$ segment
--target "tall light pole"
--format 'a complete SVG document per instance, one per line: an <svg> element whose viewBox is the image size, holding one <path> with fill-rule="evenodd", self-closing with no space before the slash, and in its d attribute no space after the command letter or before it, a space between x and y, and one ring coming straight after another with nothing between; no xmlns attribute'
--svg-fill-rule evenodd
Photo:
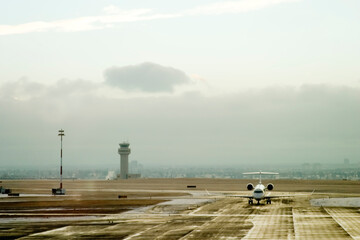
<svg viewBox="0 0 360 240"><path fill-rule="evenodd" d="M61 137L61 145L60 160L60 189L62 189L62 147L63 143L62 145L63 136L65 136L64 131L62 128L60 131L59 129L59 134L57 135Z"/></svg>

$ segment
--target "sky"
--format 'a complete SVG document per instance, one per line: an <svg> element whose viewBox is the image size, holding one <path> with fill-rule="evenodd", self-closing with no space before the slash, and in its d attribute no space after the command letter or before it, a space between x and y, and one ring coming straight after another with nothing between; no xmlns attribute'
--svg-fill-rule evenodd
<svg viewBox="0 0 360 240"><path fill-rule="evenodd" d="M128 141L132 150L130 158L146 165L230 165L263 164L342 163L345 158L355 163L360 162L360 2L356 0L188 0L178 1L152 0L66 0L60 1L38 0L0 1L0 161L2 166L59 166L60 139L57 135L59 129L64 129L64 166L111 166L119 164L118 143Z"/></svg>

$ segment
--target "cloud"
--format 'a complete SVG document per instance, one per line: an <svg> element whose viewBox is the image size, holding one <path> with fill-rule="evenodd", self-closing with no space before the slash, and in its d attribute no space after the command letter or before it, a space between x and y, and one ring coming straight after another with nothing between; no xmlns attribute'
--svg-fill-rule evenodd
<svg viewBox="0 0 360 240"><path fill-rule="evenodd" d="M288 2L294 2L300 0L244 0L240 1L230 1L218 2L211 4L206 5L193 8L186 11L186 15L215 15L226 14L233 13L231 14L246 12L259 10L270 6Z"/></svg>
<svg viewBox="0 0 360 240"><path fill-rule="evenodd" d="M103 9L104 14L96 16L87 16L78 18L66 19L55 21L39 21L31 22L15 25L0 25L0 35L7 35L54 31L63 32L68 32L87 31L106 28L113 27L113 24L129 22L146 21L158 19L162 19L177 18L192 15L207 15L232 14L258 10L278 4L297 1L300 0L241 0L239 1L226 1L200 6L183 11L172 13L156 13L151 9L139 9L123 10L113 5L108 6Z"/></svg>
<svg viewBox="0 0 360 240"><path fill-rule="evenodd" d="M88 31L90 30L103 29L111 26L111 24L117 23L152 20L155 19L167 18L176 17L173 15L155 14L151 14L152 10L150 9L135 9L126 11L122 11L113 9L108 9L105 11L109 13L116 12L116 14L110 14L95 16L89 16L71 19L67 19L55 21L40 21L32 22L16 25L0 25L0 35L6 35L21 34L35 32L45 32L49 31L66 32Z"/></svg>
<svg viewBox="0 0 360 240"><path fill-rule="evenodd" d="M25 77L23 77L18 80L12 82L8 82L4 84L0 87L0 99L11 99L19 101L26 100L28 100L35 97L40 96L45 93L45 86L39 83L34 82L30 81Z"/></svg>
<svg viewBox="0 0 360 240"><path fill-rule="evenodd" d="M49 85L32 81L31 81L25 77L23 77L18 80L10 82L7 82L0 86L0 100L7 101L27 101L35 99L40 99L47 98L51 99L55 96L61 96L61 98L67 98L70 96L88 95L98 89L99 85L86 81L80 79L74 80L64 79L58 80L55 84Z"/></svg>
<svg viewBox="0 0 360 240"><path fill-rule="evenodd" d="M84 81L72 80L62 81L58 83L41 87L41 95L32 87L23 87L24 83L19 81L13 89L24 89L27 94L35 94L34 98L28 98L22 101L0 99L0 143L0 157L3 165L30 162L35 166L44 163L52 162L55 166L58 162L58 144L57 129L64 128L66 132L66 164L118 164L118 156L116 150L118 142L129 138L133 150L130 157L146 164L166 163L170 165L175 163L194 164L212 164L220 162L234 165L246 164L250 162L281 164L300 164L306 162L334 163L345 158L360 159L359 143L360 129L358 125L360 121L360 88L322 85L305 85L299 88L291 87L276 87L240 92L236 94L206 97L199 94L170 95L157 97L151 96L118 99L94 95L94 91L102 86ZM36 87L36 83L27 80L25 85ZM4 85L0 85L0 92L4 93Z"/></svg>
<svg viewBox="0 0 360 240"><path fill-rule="evenodd" d="M190 81L189 77L183 72L175 68L162 66L154 63L147 62L137 65L128 66L122 67L113 67L108 69L104 71L105 80L106 84L130 91L134 91L138 90L146 92L172 92L175 86L187 83Z"/></svg>

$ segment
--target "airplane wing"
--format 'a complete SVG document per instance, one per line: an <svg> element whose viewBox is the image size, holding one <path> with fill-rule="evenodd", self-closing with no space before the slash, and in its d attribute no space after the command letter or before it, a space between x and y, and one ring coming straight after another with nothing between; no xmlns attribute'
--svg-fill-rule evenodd
<svg viewBox="0 0 360 240"><path fill-rule="evenodd" d="M304 196L310 196L314 194L315 190L315 189L310 193L301 193L290 195L271 195L271 192L270 194L265 196L264 198L270 199L271 198L276 198L289 197Z"/></svg>
<svg viewBox="0 0 360 240"><path fill-rule="evenodd" d="M219 196L230 197L234 197L249 198L253 198L253 196L245 195L230 195L225 193L224 195L224 193L218 194L210 193L206 188L205 190L208 196Z"/></svg>
<svg viewBox="0 0 360 240"><path fill-rule="evenodd" d="M289 197L295 197L295 195L273 195L270 193L269 193L265 196L263 197L266 199L278 198Z"/></svg>
<svg viewBox="0 0 360 240"><path fill-rule="evenodd" d="M295 197L295 195L270 195L268 196L264 196L265 199L279 198L288 197Z"/></svg>
<svg viewBox="0 0 360 240"><path fill-rule="evenodd" d="M232 197L247 198L251 198L249 199L255 198L253 196L245 195L225 195L224 196L228 197Z"/></svg>
<svg viewBox="0 0 360 240"><path fill-rule="evenodd" d="M289 195L273 195L269 194L265 196L264 195L264 199L282 198L293 197L299 196L302 195L312 195L314 192L316 190L312 190L314 191L310 193L299 194ZM252 199L255 197L251 195L236 195L222 194L218 194L210 193L207 189L206 191L208 196L217 196L232 197L245 198Z"/></svg>
<svg viewBox="0 0 360 240"><path fill-rule="evenodd" d="M295 195L267 195L269 196L264 196L264 199L281 198L284 197L295 197ZM254 198L254 196L244 195L225 195L223 196L229 197L233 197L246 198L250 198L250 199Z"/></svg>

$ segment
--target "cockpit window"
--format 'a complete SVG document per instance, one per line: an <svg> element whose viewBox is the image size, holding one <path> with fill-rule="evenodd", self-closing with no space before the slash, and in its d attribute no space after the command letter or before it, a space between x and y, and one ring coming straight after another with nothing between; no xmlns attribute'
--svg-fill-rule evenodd
<svg viewBox="0 0 360 240"><path fill-rule="evenodd" d="M262 193L264 191L260 190L255 190L254 193Z"/></svg>

